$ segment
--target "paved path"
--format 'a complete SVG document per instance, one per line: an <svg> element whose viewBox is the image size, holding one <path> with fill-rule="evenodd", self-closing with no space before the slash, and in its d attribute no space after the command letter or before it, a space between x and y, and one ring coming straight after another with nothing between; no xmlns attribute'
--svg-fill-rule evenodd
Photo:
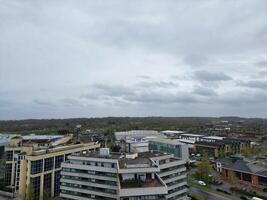
<svg viewBox="0 0 267 200"><path fill-rule="evenodd" d="M221 195L218 193L209 192L204 190L199 189L201 188L195 187L194 186L189 188L189 193L191 192L196 194L202 197L204 197L205 200L240 200L240 198L235 196L232 196L226 197L226 195Z"/></svg>

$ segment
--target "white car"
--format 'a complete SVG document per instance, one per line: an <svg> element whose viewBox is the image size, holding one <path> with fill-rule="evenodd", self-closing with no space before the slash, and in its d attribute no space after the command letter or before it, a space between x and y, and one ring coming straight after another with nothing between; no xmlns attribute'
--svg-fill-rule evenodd
<svg viewBox="0 0 267 200"><path fill-rule="evenodd" d="M198 181L198 184L202 186L206 186L206 183L202 181Z"/></svg>

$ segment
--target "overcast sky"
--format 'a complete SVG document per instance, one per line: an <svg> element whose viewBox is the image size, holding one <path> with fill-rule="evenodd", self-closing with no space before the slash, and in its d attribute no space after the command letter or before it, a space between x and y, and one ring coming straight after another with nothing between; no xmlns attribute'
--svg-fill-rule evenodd
<svg viewBox="0 0 267 200"><path fill-rule="evenodd" d="M249 117L267 117L267 0L195 0L139 1L61 0L0 0L0 119L51 118L122 116L220 116L231 115Z"/></svg>

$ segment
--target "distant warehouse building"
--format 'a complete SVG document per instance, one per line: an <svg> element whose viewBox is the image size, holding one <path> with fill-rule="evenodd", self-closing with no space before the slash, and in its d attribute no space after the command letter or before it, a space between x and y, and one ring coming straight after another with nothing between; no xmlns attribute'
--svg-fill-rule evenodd
<svg viewBox="0 0 267 200"><path fill-rule="evenodd" d="M173 155L156 151L130 154L113 153L109 153L109 149L104 148L97 152L85 154L77 154L68 156L69 160L62 164L61 190L60 197L64 199L73 200L99 199L103 200L186 200L187 187L185 161L174 157Z"/></svg>
<svg viewBox="0 0 267 200"><path fill-rule="evenodd" d="M117 141L124 140L127 138L133 138L138 140L142 140L140 139L147 137L154 138L162 136L162 134L160 132L152 130L131 130L129 131L115 132L115 137Z"/></svg>
<svg viewBox="0 0 267 200"><path fill-rule="evenodd" d="M188 145L180 142L176 140L166 139L161 138L157 138L150 141L149 142L149 150L155 150L173 154L175 157L186 160L186 161L189 160L189 154Z"/></svg>
<svg viewBox="0 0 267 200"><path fill-rule="evenodd" d="M79 153L97 150L101 146L93 142L81 144L77 144L72 141L72 136L45 136L47 135L36 136L31 135L29 136L17 136L11 139L5 147L5 181L7 188L11 190L16 197L22 200L26 199L30 194L33 200L39 200L48 199L59 195L60 191L60 181L61 163L67 160L67 157L73 153Z"/></svg>

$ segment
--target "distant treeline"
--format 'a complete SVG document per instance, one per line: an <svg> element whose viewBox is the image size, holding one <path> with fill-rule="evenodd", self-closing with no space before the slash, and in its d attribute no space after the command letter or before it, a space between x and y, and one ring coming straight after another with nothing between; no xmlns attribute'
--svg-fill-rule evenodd
<svg viewBox="0 0 267 200"><path fill-rule="evenodd" d="M198 132L205 131L207 127L211 127L218 123L221 121L227 121L233 125L235 131L248 132L253 132L263 134L267 133L267 119L253 118L225 117L216 118L208 117L108 117L104 118L82 118L60 119L36 119L18 120L0 121L0 133L17 132L39 131L50 132L56 132L61 130L65 130L74 131L77 124L82 125L82 130L90 129L95 131L107 133L117 131L144 129L163 130L183 130L189 132Z"/></svg>

